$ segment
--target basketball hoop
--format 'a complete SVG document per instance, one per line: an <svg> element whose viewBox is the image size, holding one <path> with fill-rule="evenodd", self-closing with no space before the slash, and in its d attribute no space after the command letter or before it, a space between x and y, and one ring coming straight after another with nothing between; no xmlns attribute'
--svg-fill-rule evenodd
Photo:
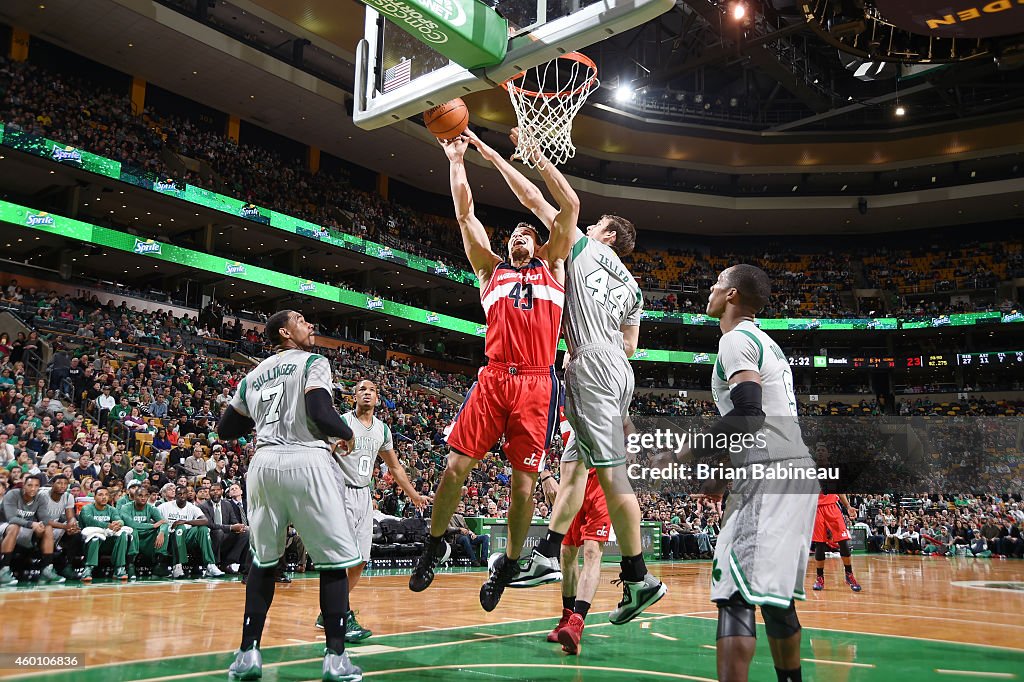
<svg viewBox="0 0 1024 682"><path fill-rule="evenodd" d="M519 133L516 155L529 167L539 167L541 154L556 166L573 157L576 151L571 138L572 125L574 118L592 91L599 87L597 68L593 60L578 52L569 52L556 59L518 74L501 85L508 91L518 121Z"/></svg>

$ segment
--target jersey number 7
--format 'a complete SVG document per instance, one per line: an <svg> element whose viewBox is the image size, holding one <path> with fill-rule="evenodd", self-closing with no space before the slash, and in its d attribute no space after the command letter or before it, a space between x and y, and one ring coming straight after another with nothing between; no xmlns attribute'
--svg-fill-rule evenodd
<svg viewBox="0 0 1024 682"><path fill-rule="evenodd" d="M260 393L261 402L270 402L269 407L267 409L265 423L268 424L276 423L280 418L280 407L284 389L283 383L278 385L265 389Z"/></svg>

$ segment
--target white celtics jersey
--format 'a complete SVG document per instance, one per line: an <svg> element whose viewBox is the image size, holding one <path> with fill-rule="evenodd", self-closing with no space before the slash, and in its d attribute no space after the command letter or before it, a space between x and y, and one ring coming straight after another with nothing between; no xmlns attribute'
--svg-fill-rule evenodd
<svg viewBox="0 0 1024 682"><path fill-rule="evenodd" d="M296 349L279 352L263 361L241 381L229 404L239 413L252 418L256 424L256 446L300 446L322 448L328 448L327 436L321 435L306 414L305 392L313 388L323 388L333 397L333 377L329 361L323 356Z"/></svg>
<svg viewBox="0 0 1024 682"><path fill-rule="evenodd" d="M354 433L354 451L339 459L346 485L357 487L366 487L372 485L372 473L374 464L379 453L385 451L394 450L393 441L390 428L374 415L370 428L359 420L354 411L350 411L341 416Z"/></svg>
<svg viewBox="0 0 1024 682"><path fill-rule="evenodd" d="M721 337L712 379L712 396L721 415L725 415L733 409L730 393L732 385L729 380L738 372L748 370L759 372L762 388L762 408L766 418L762 431L768 448L753 448L732 457L733 464L738 465L809 457L809 451L802 439L797 416L797 407L791 369L784 354L777 344L751 321L743 321L732 330Z"/></svg>
<svg viewBox="0 0 1024 682"><path fill-rule="evenodd" d="M623 335L619 328L624 325L635 326L640 324L644 296L635 280L613 249L603 243L588 237L578 227L575 232L575 243L566 262L566 294L563 321L563 333L570 353L575 354L577 347L594 344L623 350Z"/></svg>
<svg viewBox="0 0 1024 682"><path fill-rule="evenodd" d="M187 501L184 507L179 507L176 501L171 501L160 504L157 508L164 518L171 522L180 520L191 521L206 518L197 505Z"/></svg>

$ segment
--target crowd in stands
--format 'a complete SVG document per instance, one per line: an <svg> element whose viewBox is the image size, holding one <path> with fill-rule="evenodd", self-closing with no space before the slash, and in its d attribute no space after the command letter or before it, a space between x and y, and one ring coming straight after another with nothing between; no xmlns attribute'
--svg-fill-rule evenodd
<svg viewBox="0 0 1024 682"><path fill-rule="evenodd" d="M244 571L247 559L232 538L245 532L245 522L223 523L226 506L215 524L213 506L224 499L245 519L245 474L254 446L248 439L224 440L215 433L219 414L248 367L175 341L180 334L195 334L199 316L216 320L213 308L188 321L166 313L141 315L123 307L98 306L96 302L61 298L46 308L71 323L66 332L45 327L55 319L48 315L33 322L39 326L21 340L0 336L0 493L24 487L36 475L46 494L65 501L81 529L111 506L122 511L126 526L133 512L149 514L146 504L173 516L192 514L188 543L170 553L150 547L157 572L167 568L172 576L184 575L178 557L191 551L207 576ZM378 383L384 403L377 413L392 429L399 458L417 488L426 494L435 489L447 455L443 433L459 407L443 393L465 394L471 378L392 358L384 363L375 362L359 349L319 349L334 365L338 406L347 407L354 384L365 377ZM864 497L862 516L874 529L871 540L881 549L954 553L962 546L974 555L1020 556L1019 500L973 497L962 514L957 504L944 511L937 501L922 500L920 509L894 504L886 508L900 515L893 523L875 523L874 498ZM644 519L661 524L666 558L708 557L720 529L722 507L703 505L686 496L639 487ZM505 517L507 511L511 470L502 456L489 454L466 483L462 500L465 516ZM1024 402L990 401L980 395L942 405L922 399L901 402L900 412L912 415L1024 415ZM715 413L709 401L638 394L631 409L638 416L701 416ZM377 464L373 497L381 518L416 514L384 465ZM134 560L147 552L114 533L94 539L111 552L115 577L129 577L134 570ZM88 544L75 543L70 532L60 544L65 575L81 577L97 564ZM858 404L801 404L803 414L881 414L885 411L871 399ZM51 343L56 351L49 373L27 377L23 359L28 347ZM550 514L550 502L538 491L536 514L542 519ZM989 438L982 444L1006 450L1014 445ZM149 530L141 525L135 532L140 538Z"/></svg>
<svg viewBox="0 0 1024 682"><path fill-rule="evenodd" d="M460 235L451 216L432 216L353 187L345 171L310 173L301 158L290 158L255 144L236 144L221 131L150 108L134 112L127 90L118 93L75 76L49 71L30 62L13 62L0 57L0 117L11 130L27 131L115 159L154 177L190 183L449 264L462 263ZM639 249L625 261L646 290L681 289L649 296L648 306L655 311L704 313L708 289L721 269L734 262L751 262L768 271L775 287L765 317L846 317L945 314L986 310L1014 311L1018 304L983 296L966 301L914 300L913 294L971 289L990 290L1008 278L1024 276L1024 243L1012 240L1008 242L973 244L954 250L929 249L851 250L847 256L832 252L800 253L782 245L761 256L746 253L712 254L706 251ZM858 312L851 291L855 287L884 289L893 295L892 304ZM174 163L174 153L198 163Z"/></svg>
<svg viewBox="0 0 1024 682"><path fill-rule="evenodd" d="M891 250L883 248L864 258L864 270L869 288L896 290L903 294L994 288L999 281L1024 276L1024 251L1019 240L1002 240L998 242L970 242L953 249L945 249L936 244L914 250Z"/></svg>
<svg viewBox="0 0 1024 682"><path fill-rule="evenodd" d="M454 218L424 215L353 187L344 172L310 173L301 158L286 159L282 154L256 145L237 145L221 131L213 131L194 122L148 108L134 112L127 87L119 93L71 75L54 73L30 62L14 62L0 56L0 119L11 129L32 133L110 158L161 179L171 179L201 187L431 258L462 251ZM170 162L164 152L172 152L200 163L198 172Z"/></svg>
<svg viewBox="0 0 1024 682"><path fill-rule="evenodd" d="M1018 497L987 495L958 494L911 497L897 500L888 495L853 496L851 502L858 511L858 521L866 527L869 549L880 552L945 556L1004 557L1024 558L1024 541L1020 532L1024 525L1024 505Z"/></svg>

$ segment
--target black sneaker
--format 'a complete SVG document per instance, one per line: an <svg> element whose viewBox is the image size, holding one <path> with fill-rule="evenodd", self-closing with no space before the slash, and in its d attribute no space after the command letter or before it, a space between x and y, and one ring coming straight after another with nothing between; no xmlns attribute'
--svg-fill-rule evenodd
<svg viewBox="0 0 1024 682"><path fill-rule="evenodd" d="M419 557L409 580L409 589L415 592L420 592L428 588L434 579L434 569L449 559L451 552L451 547L447 542L441 541L433 553L431 549L431 543L428 542L423 552Z"/></svg>
<svg viewBox="0 0 1024 682"><path fill-rule="evenodd" d="M518 561L511 560L503 553L494 564L488 580L483 584L480 590L480 602L483 609L488 612L494 611L506 587L519 575L520 567Z"/></svg>

